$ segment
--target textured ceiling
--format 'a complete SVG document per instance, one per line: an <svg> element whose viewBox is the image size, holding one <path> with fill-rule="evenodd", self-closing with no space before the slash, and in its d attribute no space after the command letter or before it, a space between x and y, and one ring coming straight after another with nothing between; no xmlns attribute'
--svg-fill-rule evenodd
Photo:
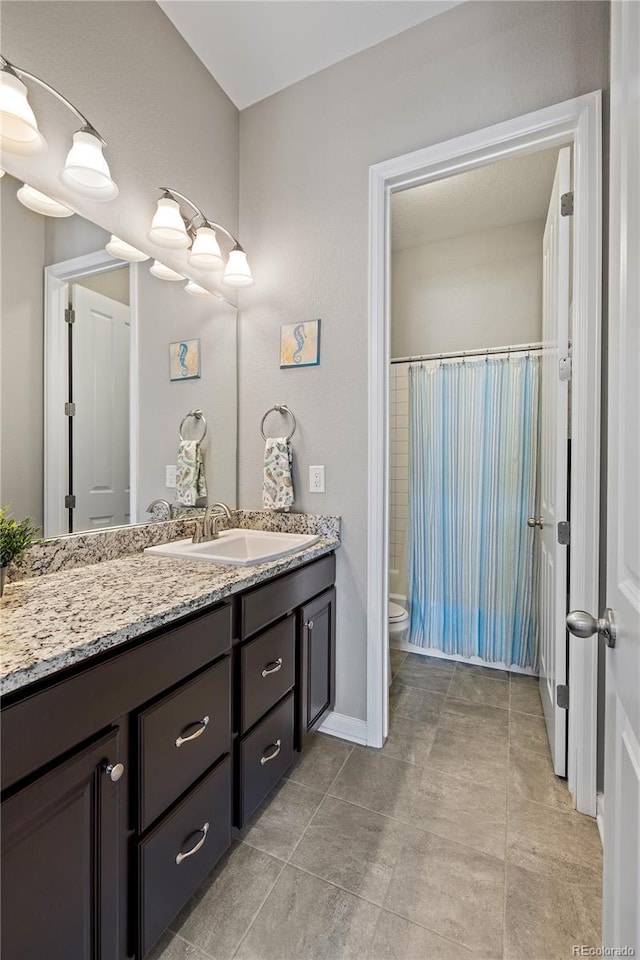
<svg viewBox="0 0 640 960"><path fill-rule="evenodd" d="M318 0L172 0L157 0L164 12L237 107L242 109L308 76L458 5L461 0Z"/></svg>
<svg viewBox="0 0 640 960"><path fill-rule="evenodd" d="M522 222L545 219L552 187L558 149L554 148L520 157L496 162L474 170L397 193L392 196L392 248L397 251L467 234Z"/></svg>

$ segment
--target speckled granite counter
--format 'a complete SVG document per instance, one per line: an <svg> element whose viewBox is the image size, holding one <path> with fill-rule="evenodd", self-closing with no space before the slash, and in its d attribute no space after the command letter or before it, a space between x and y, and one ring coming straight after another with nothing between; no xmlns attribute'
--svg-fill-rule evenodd
<svg viewBox="0 0 640 960"><path fill-rule="evenodd" d="M7 586L0 607L0 634L2 638L2 670L0 676L0 694L6 694L173 621L335 550L341 543L338 536L325 536L309 548L298 553L252 567L232 567L137 554L13 583Z"/></svg>

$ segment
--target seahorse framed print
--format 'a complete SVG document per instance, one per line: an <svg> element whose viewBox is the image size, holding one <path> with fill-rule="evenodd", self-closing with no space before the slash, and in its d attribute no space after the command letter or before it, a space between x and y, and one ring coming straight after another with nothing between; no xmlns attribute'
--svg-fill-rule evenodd
<svg viewBox="0 0 640 960"><path fill-rule="evenodd" d="M281 325L280 352L280 368L286 368L317 366L320 362L320 318L310 321Z"/></svg>
<svg viewBox="0 0 640 960"><path fill-rule="evenodd" d="M200 339L192 339L169 343L170 381L196 379L201 377L200 348Z"/></svg>

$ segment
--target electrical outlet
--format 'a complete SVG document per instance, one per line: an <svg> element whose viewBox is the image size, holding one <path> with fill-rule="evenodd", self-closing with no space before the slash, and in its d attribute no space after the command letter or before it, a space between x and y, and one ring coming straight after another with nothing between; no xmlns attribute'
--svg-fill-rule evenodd
<svg viewBox="0 0 640 960"><path fill-rule="evenodd" d="M325 493L325 468L323 465L309 466L309 491L313 493Z"/></svg>
<svg viewBox="0 0 640 960"><path fill-rule="evenodd" d="M176 465L166 465L165 470L165 488L176 488Z"/></svg>

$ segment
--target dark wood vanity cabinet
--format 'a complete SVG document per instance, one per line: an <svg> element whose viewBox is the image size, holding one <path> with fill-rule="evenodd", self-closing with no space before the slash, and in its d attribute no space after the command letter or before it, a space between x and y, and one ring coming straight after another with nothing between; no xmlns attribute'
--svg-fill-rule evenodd
<svg viewBox="0 0 640 960"><path fill-rule="evenodd" d="M335 630L335 557L330 555L63 672L2 700L2 960L141 960L230 845L233 827L242 826L292 763L308 732L333 707Z"/></svg>

